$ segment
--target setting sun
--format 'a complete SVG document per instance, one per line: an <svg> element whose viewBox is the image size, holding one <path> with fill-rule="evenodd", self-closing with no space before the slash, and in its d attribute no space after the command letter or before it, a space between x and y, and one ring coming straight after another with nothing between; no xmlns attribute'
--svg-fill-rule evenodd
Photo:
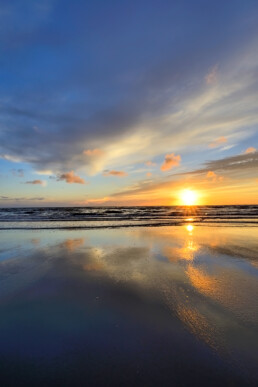
<svg viewBox="0 0 258 387"><path fill-rule="evenodd" d="M196 192L192 190L188 189L187 189L183 191L180 196L180 199L183 205L187 205L188 206L197 204L197 201L198 197Z"/></svg>

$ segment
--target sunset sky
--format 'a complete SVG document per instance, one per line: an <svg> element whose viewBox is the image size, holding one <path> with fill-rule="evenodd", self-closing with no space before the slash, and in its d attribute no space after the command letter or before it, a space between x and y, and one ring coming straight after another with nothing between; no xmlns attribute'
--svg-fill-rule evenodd
<svg viewBox="0 0 258 387"><path fill-rule="evenodd" d="M258 204L258 2L249 0L176 0L131 0L91 0L0 0L0 46L1 50L0 71L1 80L0 97L0 207L14 206L169 205L180 205L181 192L187 189L196 191L199 204Z"/></svg>

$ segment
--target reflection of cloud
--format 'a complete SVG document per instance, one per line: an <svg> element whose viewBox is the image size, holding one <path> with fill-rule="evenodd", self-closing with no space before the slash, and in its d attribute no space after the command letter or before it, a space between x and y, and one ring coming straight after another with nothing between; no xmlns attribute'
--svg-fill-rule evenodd
<svg viewBox="0 0 258 387"><path fill-rule="evenodd" d="M183 244L181 247L165 245L163 249L163 253L166 258L171 262L178 262L179 260L192 261L194 260L196 253L197 252L199 248L198 244L194 241L193 237L192 233L193 235L194 226L190 224L189 224L185 226L185 227L188 233L188 235L182 240Z"/></svg>
<svg viewBox="0 0 258 387"><path fill-rule="evenodd" d="M191 305L187 304L186 302L182 302L182 303L178 305L177 314L180 319L193 334L197 337L205 342L214 349L218 349L218 344L216 343L219 339L219 335L216 335L216 327L212 326L210 322L206 316L199 310Z"/></svg>
<svg viewBox="0 0 258 387"><path fill-rule="evenodd" d="M181 247L165 246L163 249L163 255L171 262L178 262L179 260L192 261L194 260L196 252L198 251L198 246L192 241L194 240L186 240L185 245Z"/></svg>
<svg viewBox="0 0 258 387"><path fill-rule="evenodd" d="M57 180L59 181L61 180L65 180L66 182L67 183L72 184L70 183L85 184L85 180L84 179L80 177L75 175L74 172L75 171L69 171L71 172L64 173L59 176Z"/></svg>
<svg viewBox="0 0 258 387"><path fill-rule="evenodd" d="M222 253L218 257L218 250L215 255L207 246L228 245L235 239L239 241L239 249L248 247L250 240L256 242L256 230L222 227L214 229L199 226L194 228L193 237L188 234L193 232L183 227L117 230L106 230L102 233L91 231L93 245L82 246L84 238L67 238L60 243L60 234L55 235L58 244L39 249L31 254L29 244L26 259L7 260L6 265L0 262L0 279L8 280L7 287L13 291L14 286L24 290L24 277L28 276L35 281L35 272L39 271L40 280L39 285L42 290L42 272L47 285L49 277L55 276L56 286L50 286L50 292L60 291L58 284L64 284L67 277L67 289L62 288L71 300L70 288L76 302L91 302L92 297L100 288L110 290L112 306L118 300L119 304L139 319L136 308L139 304L145 315L148 305L156 318L155 305L159 311L169 309L193 335L217 350L223 351L225 347L230 350L251 337L256 316L255 309L258 300L254 296L257 292L257 282L248 265L248 260L231 260ZM166 263L160 253L161 251L173 264ZM230 329L235 338L233 345L228 333ZM166 314L166 323L171 324L171 316ZM64 236L75 235L75 233L66 231ZM89 280L98 275L98 282ZM76 230L76 235L85 235ZM190 261L195 256L195 265ZM61 272L62 276L56 276L57 272ZM6 291L1 288L1 295ZM195 254L197 247L199 252ZM109 307L107 296L106 300Z"/></svg>
<svg viewBox="0 0 258 387"><path fill-rule="evenodd" d="M86 263L83 267L84 270L87 271L98 271L103 269L103 264L102 264L99 262L91 262L93 263L89 262L91 263Z"/></svg>
<svg viewBox="0 0 258 387"><path fill-rule="evenodd" d="M31 238L31 243L36 246L38 246L40 243L40 238L33 238L32 240Z"/></svg>
<svg viewBox="0 0 258 387"><path fill-rule="evenodd" d="M174 167L179 165L181 160L181 156L180 155L176 155L173 153L169 154L168 153L165 157L165 159L160 169L162 170L160 171L167 171Z"/></svg>
<svg viewBox="0 0 258 387"><path fill-rule="evenodd" d="M255 267L258 267L258 259L257 255L258 247L258 242L249 241L248 245L243 245L239 240L239 242L236 240L229 243L226 239L226 241L222 241L219 243L211 243L207 245L207 248L213 253L215 253L232 257L237 257L243 259L248 259L251 264Z"/></svg>
<svg viewBox="0 0 258 387"><path fill-rule="evenodd" d="M71 252L76 250L82 246L83 246L85 239L86 238L78 238L74 239L66 239L62 244L67 250Z"/></svg>
<svg viewBox="0 0 258 387"><path fill-rule="evenodd" d="M215 266L213 269L212 274L206 272L207 268L198 267L198 268L190 264L187 269L186 272L193 286L201 293L215 301L220 305L234 312L240 318L243 314L246 320L252 321L254 317L252 312L253 302L250 298L252 295L257 293L258 289L256 278L248 275L248 286L246 286L245 275L237 266L228 268L228 267Z"/></svg>
<svg viewBox="0 0 258 387"><path fill-rule="evenodd" d="M187 269L187 275L189 276L190 280L195 287L200 291L206 293L210 293L215 292L218 287L218 281L217 281L215 276L213 277L209 275L204 273L201 269L198 269L193 266L189 265Z"/></svg>

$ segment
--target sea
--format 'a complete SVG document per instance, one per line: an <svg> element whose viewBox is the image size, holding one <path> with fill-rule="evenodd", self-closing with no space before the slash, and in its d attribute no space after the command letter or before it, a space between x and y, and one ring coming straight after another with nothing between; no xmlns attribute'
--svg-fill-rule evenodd
<svg viewBox="0 0 258 387"><path fill-rule="evenodd" d="M219 206L186 206L130 207L44 207L22 208L0 208L0 229L28 228L32 229L37 228L43 229L44 228L56 229L61 228L100 228L144 226L158 226L183 225L190 222L197 224L215 224L254 225L258 225L258 205L223 205Z"/></svg>

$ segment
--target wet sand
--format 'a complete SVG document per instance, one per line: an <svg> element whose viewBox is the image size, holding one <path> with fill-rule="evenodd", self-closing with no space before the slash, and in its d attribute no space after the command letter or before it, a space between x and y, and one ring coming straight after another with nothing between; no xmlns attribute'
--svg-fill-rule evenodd
<svg viewBox="0 0 258 387"><path fill-rule="evenodd" d="M258 227L198 226L189 224L184 226L91 230L0 230L0 303L1 307L0 330L0 384L6 386L34 385L91 386L233 386L254 385L258 383L257 357L258 349Z"/></svg>

